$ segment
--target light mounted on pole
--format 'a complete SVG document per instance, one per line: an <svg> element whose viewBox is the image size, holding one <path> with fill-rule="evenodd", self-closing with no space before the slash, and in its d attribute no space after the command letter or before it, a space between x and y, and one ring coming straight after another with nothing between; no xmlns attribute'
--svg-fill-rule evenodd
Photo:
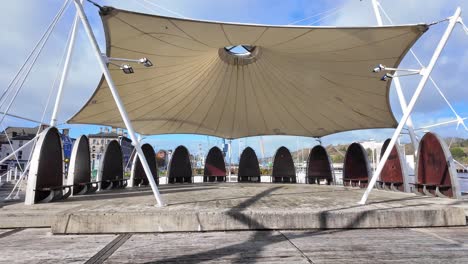
<svg viewBox="0 0 468 264"><path fill-rule="evenodd" d="M139 63L146 67L152 67L153 65L153 64L149 59L145 58L141 58L140 60L139 58Z"/></svg>
<svg viewBox="0 0 468 264"><path fill-rule="evenodd" d="M94 52L98 63L108 84L111 93L114 100L131 139L135 147L135 150L139 157L142 165L156 200L158 206L165 206L165 204L157 186L148 163L138 140L137 136L124 105L121 99L116 86L111 76L111 74L106 64L110 60L106 60L107 57L102 55L98 44L90 25L82 6L79 0L73 0L74 2L79 16Z"/></svg>
<svg viewBox="0 0 468 264"><path fill-rule="evenodd" d="M151 67L155 65L149 60L149 59L145 57L138 59L132 59L118 58L108 57L104 54L102 54L102 56L105 60L108 63L118 67L126 74L131 74L135 73L133 68L130 64L124 63L126 64L119 65L115 63L113 63L113 61L126 62L131 62L140 64L144 66L145 67Z"/></svg>
<svg viewBox="0 0 468 264"><path fill-rule="evenodd" d="M450 22L437 46L427 67L420 71L422 77L412 97L410 102L407 107L404 111L403 116L400 120L396 129L381 159L375 172L370 179L367 188L359 202L360 205L366 204L368 197L370 193L374 187L379 176L382 171L384 166L388 159L392 150L395 145L397 140L413 109L417 101L427 82L432 71L456 24L458 19L461 15L461 9L457 8L453 17L450 18Z"/></svg>
<svg viewBox="0 0 468 264"><path fill-rule="evenodd" d="M120 66L120 69L126 74L133 74L134 72L133 67L127 64L124 64Z"/></svg>
<svg viewBox="0 0 468 264"><path fill-rule="evenodd" d="M394 76L392 74L386 73L386 74L382 76L380 80L382 81L386 81L393 78Z"/></svg>
<svg viewBox="0 0 468 264"><path fill-rule="evenodd" d="M377 65L371 72L378 73L382 71L393 71L398 72L396 71L410 72L406 74L399 74L396 76L392 74L388 73L386 73L382 76L380 80L385 81L386 81L395 77L402 77L406 76L417 75L417 74L421 75L423 74L424 68L419 70L413 69L402 69L386 67L385 65L381 64Z"/></svg>
<svg viewBox="0 0 468 264"><path fill-rule="evenodd" d="M399 78L395 78L393 82L395 86L395 88L399 102L403 112L405 111L407 107L407 103L404 95L402 89L401 83ZM417 137L414 131L412 119L409 115L406 125L408 126L408 130L409 134L414 150L414 155L418 154L416 153L418 148L418 142ZM387 17L391 24L392 22L385 12L385 11L381 5L379 4L378 0L372 0L372 3L374 11L378 26L383 26L382 16L381 15L380 10L382 10ZM407 186L407 190L409 188L408 184Z"/></svg>

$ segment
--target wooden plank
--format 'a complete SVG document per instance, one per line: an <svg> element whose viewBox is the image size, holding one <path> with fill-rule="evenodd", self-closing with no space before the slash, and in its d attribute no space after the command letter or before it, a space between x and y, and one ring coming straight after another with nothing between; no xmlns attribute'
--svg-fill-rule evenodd
<svg viewBox="0 0 468 264"><path fill-rule="evenodd" d="M1 232L0 235L0 239L3 238L4 238L11 235L21 231L25 229L23 228L18 228L10 230L9 230L5 232Z"/></svg>
<svg viewBox="0 0 468 264"><path fill-rule="evenodd" d="M2 262L9 263L153 263L306 263L459 263L468 263L468 226L451 228L375 229L348 230L344 229L333 230L279 231L248 231L181 233L147 234L99 235L51 235L48 229L31 228L12 235L5 239L0 239Z"/></svg>
<svg viewBox="0 0 468 264"><path fill-rule="evenodd" d="M285 237L278 232L258 231L247 231L245 232L225 232L191 233L143 234L134 235L109 258L105 263L274 263L309 263L300 253L297 249L290 244Z"/></svg>
<svg viewBox="0 0 468 264"><path fill-rule="evenodd" d="M346 230L312 231L284 231L283 233L315 263L435 263L468 263L468 251L466 250L468 246L468 229L464 227L459 229L443 228L438 228L424 229L433 232L439 232L438 236L419 231L421 229L380 229ZM459 241L451 241L450 236L463 233L464 239Z"/></svg>
<svg viewBox="0 0 468 264"><path fill-rule="evenodd" d="M92 257L89 260L84 263L86 264L93 264L102 263L107 260L110 256L132 236L131 234L122 234L118 236Z"/></svg>
<svg viewBox="0 0 468 264"><path fill-rule="evenodd" d="M18 232L0 240L0 263L26 263L30 264L37 263L83 263L116 237L115 235L66 235L64 236L52 235L49 228L29 228Z"/></svg>

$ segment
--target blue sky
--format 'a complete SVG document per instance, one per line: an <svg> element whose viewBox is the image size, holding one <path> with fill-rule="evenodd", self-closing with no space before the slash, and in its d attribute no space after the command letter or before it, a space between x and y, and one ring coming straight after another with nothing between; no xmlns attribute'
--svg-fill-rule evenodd
<svg viewBox="0 0 468 264"><path fill-rule="evenodd" d="M325 11L332 11L297 24L305 25L367 26L376 24L370 0L318 0L314 1L302 0L241 0L231 1L209 0L129 0L125 1L109 0L95 0L102 5L108 5L141 12L172 16L182 15L191 18L218 21L285 25ZM0 50L3 60L0 66L0 90L5 89L13 76L19 68L64 1L52 0L33 1L29 0L16 0L3 3L0 12L4 20L0 27ZM38 60L10 112L39 121L45 108L46 122L50 122L51 105L46 109L47 98L58 72L75 9L70 5ZM432 75L460 116L468 118L468 94L464 77L468 75L468 36L457 26ZM78 111L90 97L97 85L101 75L83 30L80 26L77 38L76 48L72 58L72 73L67 81L62 110L59 116L59 123L63 123ZM402 24L436 21L451 16L458 5L468 13L468 0L381 0L381 4L395 23ZM454 119L453 114L431 84L428 84L415 108L413 119L416 127ZM204 150L221 142L219 138L195 135L157 135L145 139L157 148L172 149L181 144L186 145L191 152L196 152L200 144ZM383 140L391 135L392 129L354 131L322 137L323 144L349 143L353 141L371 139ZM272 155L279 146L283 145L292 150L303 147L311 147L318 143L314 138L279 136L263 137L266 157ZM431 27L413 48L424 64L428 62L447 24L443 23ZM105 48L101 21L94 6L86 2L85 9L102 48ZM468 133L452 125L433 130L445 136L468 137ZM401 80L408 101L418 82L420 77L408 77ZM72 136L98 132L100 127L69 125L60 126L72 128ZM240 148L251 146L260 154L260 141L258 137L240 140ZM399 119L402 115L393 87L390 99L395 116ZM19 125L32 126L34 123L8 117L2 125L7 126ZM415 60L409 54L402 63L401 68L419 68ZM238 157L239 140L233 140L233 156ZM468 16L464 13L463 17L468 23Z"/></svg>

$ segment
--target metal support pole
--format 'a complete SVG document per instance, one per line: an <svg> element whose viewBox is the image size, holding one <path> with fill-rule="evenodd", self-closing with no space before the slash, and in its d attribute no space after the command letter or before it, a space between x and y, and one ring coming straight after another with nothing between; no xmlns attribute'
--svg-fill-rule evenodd
<svg viewBox="0 0 468 264"><path fill-rule="evenodd" d="M396 91L398 96L401 108L403 112L407 109L407 104L406 100L402 91L402 87L399 78L394 78L393 80L395 84ZM419 145L415 134L414 127L411 117L409 117L407 122L406 123L406 124L408 128L409 134L414 150L414 155L416 155L418 150L418 145ZM395 73L395 77L399 76Z"/></svg>
<svg viewBox="0 0 468 264"><path fill-rule="evenodd" d="M406 100L402 91L402 87L399 78L393 78L393 82L395 83L395 87L401 108L403 112L407 109L407 104ZM414 130L413 122L410 116L407 121L406 124L408 128L409 134L414 150L414 154L415 156L418 149L418 143ZM379 7L380 3L376 0L372 0L372 3L376 19L379 26L383 26L382 16L381 15ZM398 77L398 73L395 73L394 77Z"/></svg>
<svg viewBox="0 0 468 264"><path fill-rule="evenodd" d="M78 13L76 13L74 19L72 27L72 30L69 43L68 42L67 52L64 64L64 66L60 81L56 99L52 115L51 122L51 126L56 126L57 122L57 116L62 98L63 94L63 90L65 83L66 78L67 78L70 67L70 62L73 51L74 45L75 44L76 32L78 28L78 22L79 18ZM84 0L81 0L80 4L82 4Z"/></svg>
<svg viewBox="0 0 468 264"><path fill-rule="evenodd" d="M132 164L130 178L130 182L128 183L128 187L134 187L135 167L137 163L137 155L133 156L134 150L133 150L130 156L129 160L125 169L127 168L129 163L131 162ZM141 142L142 138L140 134L138 137L138 142Z"/></svg>
<svg viewBox="0 0 468 264"><path fill-rule="evenodd" d="M455 120L448 121L426 126L415 129L418 130L424 130L435 127L446 125L454 123L459 123L460 121L459 119L455 119ZM468 119L468 117L464 117L466 118L459 118L463 121Z"/></svg>
<svg viewBox="0 0 468 264"><path fill-rule="evenodd" d="M135 170L136 169L134 169L137 163L137 157L139 156L135 155L132 160L132 164L130 178L128 183L128 187L134 187Z"/></svg>
<svg viewBox="0 0 468 264"><path fill-rule="evenodd" d="M373 8L377 21L378 25L381 26L383 25L383 23L379 8L378 6L379 4L377 0L372 0L372 4Z"/></svg>
<svg viewBox="0 0 468 264"><path fill-rule="evenodd" d="M157 202L158 206L165 206L156 184L145 156L142 150L139 142L123 103L119 95L112 78L109 70L101 53L97 42L85 13L82 6L78 0L74 0L77 12L84 27L86 33L89 39L100 67L107 82L110 90L123 120L131 138L133 144L143 166L143 168L147 177Z"/></svg>
<svg viewBox="0 0 468 264"><path fill-rule="evenodd" d="M18 115L13 114L4 112L2 111L0 111L1 116L2 115L6 115L7 116L16 118L32 122L37 123L42 125L43 123L44 122L40 121L24 117L22 117Z"/></svg>
<svg viewBox="0 0 468 264"><path fill-rule="evenodd" d="M416 103L435 65L453 30L461 13L460 6L456 10L454 15L450 18L450 22L435 51L433 55L427 68L423 69L421 73L422 77L415 91L407 108L404 112L404 114L400 121L384 154L382 158L379 163L378 167L376 171L373 175L365 192L360 200L359 204L365 204L367 200L369 195L373 188L396 142Z"/></svg>
<svg viewBox="0 0 468 264"><path fill-rule="evenodd" d="M228 182L232 181L231 180L231 172L232 156L232 151L231 149L232 141L233 140L229 139L229 144L228 146L229 150L228 148L229 156L229 173L228 171L229 180Z"/></svg>

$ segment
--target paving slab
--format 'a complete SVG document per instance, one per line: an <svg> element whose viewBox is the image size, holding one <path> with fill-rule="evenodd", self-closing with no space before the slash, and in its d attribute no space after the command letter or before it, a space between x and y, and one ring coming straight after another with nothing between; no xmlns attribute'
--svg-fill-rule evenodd
<svg viewBox="0 0 468 264"><path fill-rule="evenodd" d="M25 229L6 237L0 238L1 257L0 263L170 263L373 263L468 263L468 226L451 228L360 229L308 230L297 231L291 230L256 231L202 232L130 234L112 235L52 235L49 229L41 228Z"/></svg>
<svg viewBox="0 0 468 264"><path fill-rule="evenodd" d="M56 236L51 233L49 228L29 228L0 239L0 263L84 263L106 245L115 238L115 235L68 235Z"/></svg>
<svg viewBox="0 0 468 264"><path fill-rule="evenodd" d="M253 231L245 231L243 232L223 232L189 233L147 234L134 235L111 256L105 263L220 263L308 263L298 250L289 243L279 232L275 231L268 232L264 231L257 232Z"/></svg>
<svg viewBox="0 0 468 264"><path fill-rule="evenodd" d="M193 233L144 234L134 235L115 252L105 263L410 263L468 263L467 239L468 235L468 227L456 228L376 229L289 231L248 231Z"/></svg>
<svg viewBox="0 0 468 264"><path fill-rule="evenodd" d="M216 183L214 184L197 184L165 185L160 187L163 198L168 202L167 206L160 208L155 206L154 196L149 188L137 188L98 193L90 195L72 197L62 202L25 206L21 204L7 205L0 209L0 227L34 226L39 224L51 226L53 233L101 233L207 231L247 230L320 229L349 228L428 227L437 226L458 226L467 224L463 206L467 206L465 201L417 196L413 194L374 190L369 198L369 204L364 206L357 205L364 190L337 186L294 184L256 184Z"/></svg>
<svg viewBox="0 0 468 264"><path fill-rule="evenodd" d="M0 234L2 234L10 231L14 229L0 229Z"/></svg>
<svg viewBox="0 0 468 264"><path fill-rule="evenodd" d="M466 238L468 234L468 230L465 226L464 228L441 228L419 229L372 229L350 230L300 231L283 231L283 234L307 256L314 263L419 263L468 263L468 246ZM461 233L464 241L458 241L452 240L453 236L460 236ZM429 233L439 234L435 236Z"/></svg>

